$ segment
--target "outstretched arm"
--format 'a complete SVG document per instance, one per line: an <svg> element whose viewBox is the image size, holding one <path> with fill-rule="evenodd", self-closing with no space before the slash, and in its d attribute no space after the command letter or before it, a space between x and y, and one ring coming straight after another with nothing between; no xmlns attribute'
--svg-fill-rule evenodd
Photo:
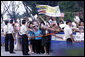
<svg viewBox="0 0 85 57"><path fill-rule="evenodd" d="M28 28L27 29L28 31L32 31L32 29Z"/></svg>

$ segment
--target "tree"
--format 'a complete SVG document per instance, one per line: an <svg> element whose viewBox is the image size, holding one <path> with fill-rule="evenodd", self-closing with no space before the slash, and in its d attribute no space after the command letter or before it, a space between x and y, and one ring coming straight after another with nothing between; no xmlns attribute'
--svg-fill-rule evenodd
<svg viewBox="0 0 85 57"><path fill-rule="evenodd" d="M65 14L64 20L65 19L66 20L67 19L71 19L73 21L74 16L74 12L80 12L80 11L84 12L84 2L82 1L58 1L58 4L62 13L63 11Z"/></svg>
<svg viewBox="0 0 85 57"><path fill-rule="evenodd" d="M77 5L76 1L59 1L58 4L59 5L62 12L75 12L80 11L78 4Z"/></svg>

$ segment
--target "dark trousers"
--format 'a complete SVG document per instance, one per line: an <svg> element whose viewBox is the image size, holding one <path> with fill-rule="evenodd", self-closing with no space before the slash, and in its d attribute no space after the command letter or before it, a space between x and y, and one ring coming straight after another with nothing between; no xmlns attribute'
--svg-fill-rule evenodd
<svg viewBox="0 0 85 57"><path fill-rule="evenodd" d="M72 44L72 40L73 39L69 38L65 41L67 42L67 47L72 47L73 43Z"/></svg>
<svg viewBox="0 0 85 57"><path fill-rule="evenodd" d="M50 45L51 40L50 37L46 36L44 37L42 37L42 44L43 48L46 47L47 54L48 52L49 54L50 48L51 43ZM44 50L44 52L45 52L45 51Z"/></svg>
<svg viewBox="0 0 85 57"><path fill-rule="evenodd" d="M47 53L49 54L49 53L51 49L51 36L50 35L45 38L47 38L47 42L45 46L46 46Z"/></svg>
<svg viewBox="0 0 85 57"><path fill-rule="evenodd" d="M8 48L8 40L9 42L8 34L6 34L5 39L5 51L6 51L10 50Z"/></svg>
<svg viewBox="0 0 85 57"><path fill-rule="evenodd" d="M9 49L10 47L9 52L12 53L14 49L14 40L12 34L8 34L8 36L7 37L10 43ZM8 40L7 42L6 40L7 44L6 45L8 45ZM5 46L7 47L9 46Z"/></svg>
<svg viewBox="0 0 85 57"><path fill-rule="evenodd" d="M34 43L35 39L31 39L31 43L33 51L35 52L35 41Z"/></svg>
<svg viewBox="0 0 85 57"><path fill-rule="evenodd" d="M26 54L28 54L28 39L27 35L23 34L25 35L22 35L22 51L23 55Z"/></svg>
<svg viewBox="0 0 85 57"><path fill-rule="evenodd" d="M34 39L31 41L33 42L32 47L35 54L36 52L36 40Z"/></svg>
<svg viewBox="0 0 85 57"><path fill-rule="evenodd" d="M48 38L47 48L47 52L48 54L50 50L51 52L51 35L49 35Z"/></svg>
<svg viewBox="0 0 85 57"><path fill-rule="evenodd" d="M41 47L42 49L41 44L41 40L35 40L35 52L38 53L42 52Z"/></svg>
<svg viewBox="0 0 85 57"><path fill-rule="evenodd" d="M46 49L48 54L49 54L50 48L50 43L47 43Z"/></svg>

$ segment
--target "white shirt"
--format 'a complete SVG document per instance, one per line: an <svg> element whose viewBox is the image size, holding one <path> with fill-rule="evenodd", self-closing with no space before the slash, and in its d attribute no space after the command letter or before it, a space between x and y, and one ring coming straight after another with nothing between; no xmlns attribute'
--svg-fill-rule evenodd
<svg viewBox="0 0 85 57"><path fill-rule="evenodd" d="M9 34L13 32L14 32L14 28L13 28L12 24L8 23L7 28L7 33Z"/></svg>
<svg viewBox="0 0 85 57"><path fill-rule="evenodd" d="M64 31L65 35L64 33L65 40L72 37L69 36L72 34L72 27L71 27L68 25L66 25L64 29Z"/></svg>
<svg viewBox="0 0 85 57"><path fill-rule="evenodd" d="M72 22L72 26L75 28L77 28L77 26L75 22Z"/></svg>
<svg viewBox="0 0 85 57"><path fill-rule="evenodd" d="M26 26L24 25L23 24L20 28L20 35L26 34L25 33L27 30Z"/></svg>
<svg viewBox="0 0 85 57"><path fill-rule="evenodd" d="M59 25L61 29L62 28L63 28L67 25L65 24L61 24Z"/></svg>
<svg viewBox="0 0 85 57"><path fill-rule="evenodd" d="M6 24L3 28L4 32L5 35L7 32L7 26Z"/></svg>
<svg viewBox="0 0 85 57"><path fill-rule="evenodd" d="M79 23L80 21L80 20L79 16L75 16L74 21L75 21Z"/></svg>

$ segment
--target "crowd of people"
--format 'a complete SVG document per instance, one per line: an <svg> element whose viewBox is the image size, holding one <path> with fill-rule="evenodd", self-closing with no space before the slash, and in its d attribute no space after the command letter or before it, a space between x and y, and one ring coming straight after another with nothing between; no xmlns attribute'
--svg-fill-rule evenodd
<svg viewBox="0 0 85 57"><path fill-rule="evenodd" d="M23 55L28 55L34 53L41 54L39 53L49 54L50 50L51 50L50 45L51 47L51 35L55 35L56 38L56 35L55 34L61 31L64 31L65 35L65 38L67 42L67 45L72 45L74 41L74 40L72 36L73 31L82 32L84 32L84 23L83 21L75 22L77 21L73 22L72 21L68 19L67 21L64 21L63 17L58 24L58 22L57 22L55 18L51 17L47 19L49 20L48 22L44 21L44 20L40 15L39 17L42 21L43 20L42 22L37 21L39 20L35 20L29 21L29 22L24 19L23 19L21 23L20 23L16 21L13 23L13 20L8 21L7 19L5 22L5 26L1 27L1 29L2 29L4 33L3 33L5 40L5 51L9 51L10 53L14 53L14 49L17 50L22 50ZM52 34L49 33L54 33ZM63 39L62 37L61 39Z"/></svg>

